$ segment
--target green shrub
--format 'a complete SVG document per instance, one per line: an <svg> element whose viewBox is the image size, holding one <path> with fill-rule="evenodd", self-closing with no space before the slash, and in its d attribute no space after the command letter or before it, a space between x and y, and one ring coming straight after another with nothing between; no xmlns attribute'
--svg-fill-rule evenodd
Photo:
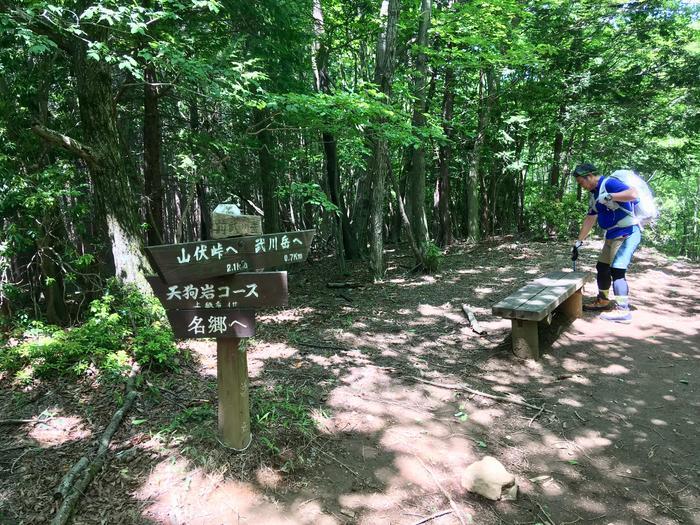
<svg viewBox="0 0 700 525"><path fill-rule="evenodd" d="M40 323L22 321L17 323L15 333L20 332L19 336L0 348L0 370L5 370L24 383L35 377L73 376L81 375L92 369L110 377L122 374L134 360L143 366L159 370L173 368L177 365L177 348L174 344L171 330L165 321L163 309L155 298L142 295L135 287L119 285L115 279L108 283L104 296L90 303L88 316L81 325L66 329Z"/></svg>
<svg viewBox="0 0 700 525"><path fill-rule="evenodd" d="M427 241L429 242L424 243L423 249L425 262L425 270L430 273L438 271L442 263L443 257L443 253L441 249L435 244L431 241Z"/></svg>
<svg viewBox="0 0 700 525"><path fill-rule="evenodd" d="M527 188L525 199L525 207L524 214L526 230L534 240L546 240L553 236L557 238L568 238L577 233L588 208L588 198L587 193L581 201L578 201L576 193L567 193L559 201L556 197L557 189L550 186L533 184Z"/></svg>

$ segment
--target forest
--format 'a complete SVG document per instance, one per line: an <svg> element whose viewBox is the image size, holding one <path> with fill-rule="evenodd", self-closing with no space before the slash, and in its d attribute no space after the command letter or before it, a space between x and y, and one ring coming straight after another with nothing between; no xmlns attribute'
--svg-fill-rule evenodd
<svg viewBox="0 0 700 525"><path fill-rule="evenodd" d="M577 162L594 162L603 172L631 168L651 182L664 211L650 238L671 255L700 257L698 133L698 72L700 68L697 3L669 1L325 2L297 1L225 2L55 3L33 1L4 3L0 20L3 30L0 120L2 137L2 306L7 314L25 308L57 325L77 320L90 299L101 295L104 279L112 274L132 283L149 270L142 246L207 239L212 208L223 202L236 203L247 214L263 214L265 232L317 228L317 250L336 252L341 273L346 260L364 260L376 280L384 275L383 247L409 240L418 263L429 270L453 239L477 241L496 235L519 234L535 239L570 238L587 203L568 174Z"/></svg>
<svg viewBox="0 0 700 525"><path fill-rule="evenodd" d="M140 385L160 381L191 366L192 352L177 344L145 278L156 272L145 248L212 239L212 212L219 204L234 204L246 215L261 217L264 234L315 229L308 262L288 270L301 298L321 301L307 287L336 281L367 290L393 282L399 270L417 282L441 282L441 271L459 271L452 254L465 254L473 269L502 249L502 268L531 254L570 267L569 251L589 206L589 198L571 175L575 166L587 161L606 174L618 169L635 170L652 188L661 214L644 232L644 245L669 264L696 264L700 257L700 2L688 0L149 0L0 0L0 385L20 398L47 381L123 381L134 363L144 370ZM290 403L289 394L258 397L253 410ZM278 458L285 449L268 436L267 453ZM187 418L173 421L200 422L199 407L187 406ZM260 332L278 342L278 327ZM499 270L497 263L483 279L490 283ZM0 523L7 517L0 491Z"/></svg>

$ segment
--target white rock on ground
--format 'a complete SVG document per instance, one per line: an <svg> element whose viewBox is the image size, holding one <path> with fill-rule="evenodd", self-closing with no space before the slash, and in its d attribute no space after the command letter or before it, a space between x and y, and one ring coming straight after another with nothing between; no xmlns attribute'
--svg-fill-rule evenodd
<svg viewBox="0 0 700 525"><path fill-rule="evenodd" d="M462 487L471 492L479 494L486 498L493 500L500 500L503 494L507 494L508 499L514 499L514 495L517 494L517 486L515 486L515 478L512 474L508 473L504 466L497 460L490 456L485 456L483 459L470 465L465 471L461 481Z"/></svg>

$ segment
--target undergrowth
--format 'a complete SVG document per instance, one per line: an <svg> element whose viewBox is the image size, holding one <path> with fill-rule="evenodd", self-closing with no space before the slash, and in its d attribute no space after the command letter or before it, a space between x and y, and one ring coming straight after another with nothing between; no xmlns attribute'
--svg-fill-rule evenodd
<svg viewBox="0 0 700 525"><path fill-rule="evenodd" d="M16 320L0 350L0 370L20 383L28 383L37 378L47 378L61 376L79 376L91 373L111 377L121 375L135 360L143 367L159 370L174 369L178 363L178 351L173 341L173 335L162 308L156 298L141 294L136 287L123 285L112 279L107 285L104 295L90 304L88 315L82 324L65 329L35 321Z"/></svg>
<svg viewBox="0 0 700 525"><path fill-rule="evenodd" d="M250 419L252 442L247 457L255 457L256 469L259 463L273 465L281 471L288 473L297 472L314 464L317 454L311 445L318 436L317 417L330 417L317 404L317 396L311 387L280 384L273 386L269 385L250 389ZM217 431L216 424L216 406L204 405L185 408L157 431L171 444L180 444L182 452L200 466L216 464L212 457L221 452L220 445L215 443Z"/></svg>

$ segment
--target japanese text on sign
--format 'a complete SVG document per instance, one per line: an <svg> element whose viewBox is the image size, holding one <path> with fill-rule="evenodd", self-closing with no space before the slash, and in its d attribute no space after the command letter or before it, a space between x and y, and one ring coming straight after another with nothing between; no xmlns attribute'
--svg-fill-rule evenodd
<svg viewBox="0 0 700 525"><path fill-rule="evenodd" d="M258 285L255 283L250 283L239 289L233 289L229 286L222 286L216 287L211 284L204 284L197 286L190 284L169 286L166 297L166 301L188 299L219 300L233 297L237 294L244 294L243 297L259 297L257 290Z"/></svg>
<svg viewBox="0 0 700 525"><path fill-rule="evenodd" d="M176 258L178 264L187 264L212 260L219 260L226 256L238 255L238 250L228 240L210 245L202 244L182 248ZM293 234L281 234L277 235L270 235L256 238L254 242L254 253L256 254L288 251L297 247L303 247L304 243L301 239ZM248 265L244 262L227 265L227 272L240 271L248 270ZM303 260L303 254L288 253L285 257L285 262L288 256L295 256L290 261Z"/></svg>
<svg viewBox="0 0 700 525"><path fill-rule="evenodd" d="M243 328L248 328L247 325L237 320L233 320L229 324L228 317L224 315L223 316L209 315L205 323L205 318L195 315L187 327L187 331L195 335L222 334L226 333L229 327L233 328L237 325Z"/></svg>

